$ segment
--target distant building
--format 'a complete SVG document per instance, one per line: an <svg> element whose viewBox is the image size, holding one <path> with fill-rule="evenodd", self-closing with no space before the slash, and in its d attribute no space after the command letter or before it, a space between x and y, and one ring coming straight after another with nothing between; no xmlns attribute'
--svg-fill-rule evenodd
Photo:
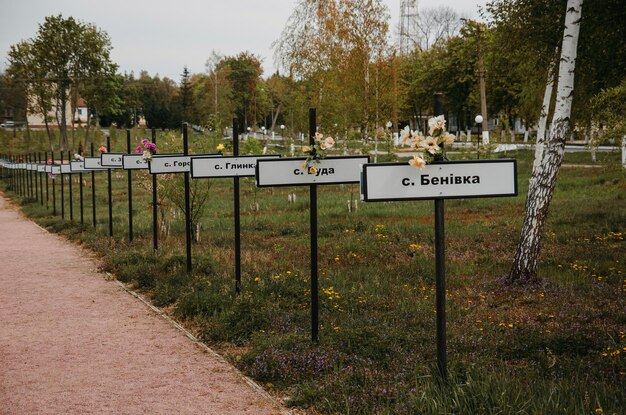
<svg viewBox="0 0 626 415"><path fill-rule="evenodd" d="M83 98L79 98L78 100L76 109L74 115L74 122L76 126L87 123L89 109L86 102ZM29 127L34 129L45 128L45 120L41 114L32 114L30 112L27 116L27 120ZM54 107L47 113L48 125L52 128L58 128L56 114L56 110ZM68 126L72 125L71 107L68 102L65 117Z"/></svg>

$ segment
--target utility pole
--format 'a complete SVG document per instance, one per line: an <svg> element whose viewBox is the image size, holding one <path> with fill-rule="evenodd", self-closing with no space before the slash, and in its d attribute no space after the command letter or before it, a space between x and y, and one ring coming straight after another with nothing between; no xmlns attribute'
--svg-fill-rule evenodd
<svg viewBox="0 0 626 415"><path fill-rule="evenodd" d="M489 144L488 116L487 109L486 93L485 82L485 75L482 49L481 30L482 30L479 26L477 29L478 53L478 60L479 82L480 94L482 122L482 128L483 134L488 139L484 140L484 144Z"/></svg>

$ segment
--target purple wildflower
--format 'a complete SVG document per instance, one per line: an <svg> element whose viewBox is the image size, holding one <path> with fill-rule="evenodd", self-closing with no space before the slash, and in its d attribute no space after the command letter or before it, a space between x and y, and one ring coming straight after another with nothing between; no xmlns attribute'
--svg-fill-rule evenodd
<svg viewBox="0 0 626 415"><path fill-rule="evenodd" d="M140 154L143 153L143 148L141 146L137 146L139 147L136 147L136 153Z"/></svg>

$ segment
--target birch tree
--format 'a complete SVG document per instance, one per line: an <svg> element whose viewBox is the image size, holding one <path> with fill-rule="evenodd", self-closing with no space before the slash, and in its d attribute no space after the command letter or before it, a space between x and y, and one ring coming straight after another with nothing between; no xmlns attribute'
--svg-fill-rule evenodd
<svg viewBox="0 0 626 415"><path fill-rule="evenodd" d="M552 99L552 95L554 88L554 82L556 62L552 62L549 67L546 85L539 118L538 125L533 170L537 168L542 159L547 130L547 123L550 110L550 106Z"/></svg>
<svg viewBox="0 0 626 415"><path fill-rule="evenodd" d="M574 88L574 74L583 0L568 0L565 18L565 22L558 75L556 103L551 128L552 133L546 141L532 174L529 185L529 190L526 202L526 213L513 265L507 278L507 282L533 283L538 280L537 273L541 239L547 219L550 202L556 185L556 181L563 158L565 142L571 131L570 118Z"/></svg>

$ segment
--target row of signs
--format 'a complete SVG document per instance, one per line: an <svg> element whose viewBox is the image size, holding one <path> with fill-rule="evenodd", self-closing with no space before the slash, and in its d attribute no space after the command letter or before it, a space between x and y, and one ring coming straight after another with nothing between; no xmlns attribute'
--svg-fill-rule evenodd
<svg viewBox="0 0 626 415"><path fill-rule="evenodd" d="M77 173L120 168L127 170L146 169L152 174L166 174L190 172L193 178L256 177L257 186L261 187L361 183L361 200L373 202L380 201L512 196L517 195L517 161L508 159L492 160L435 162L419 170L405 163L390 163L370 164L368 156L349 156L327 157L311 170L305 168L305 158L281 158L276 155L223 157L220 153L189 156L177 154L153 155L150 161L144 160L142 155L115 154L107 153L99 157L85 157L83 161L73 161L68 164L11 163L0 160L1 167L59 174Z"/></svg>

